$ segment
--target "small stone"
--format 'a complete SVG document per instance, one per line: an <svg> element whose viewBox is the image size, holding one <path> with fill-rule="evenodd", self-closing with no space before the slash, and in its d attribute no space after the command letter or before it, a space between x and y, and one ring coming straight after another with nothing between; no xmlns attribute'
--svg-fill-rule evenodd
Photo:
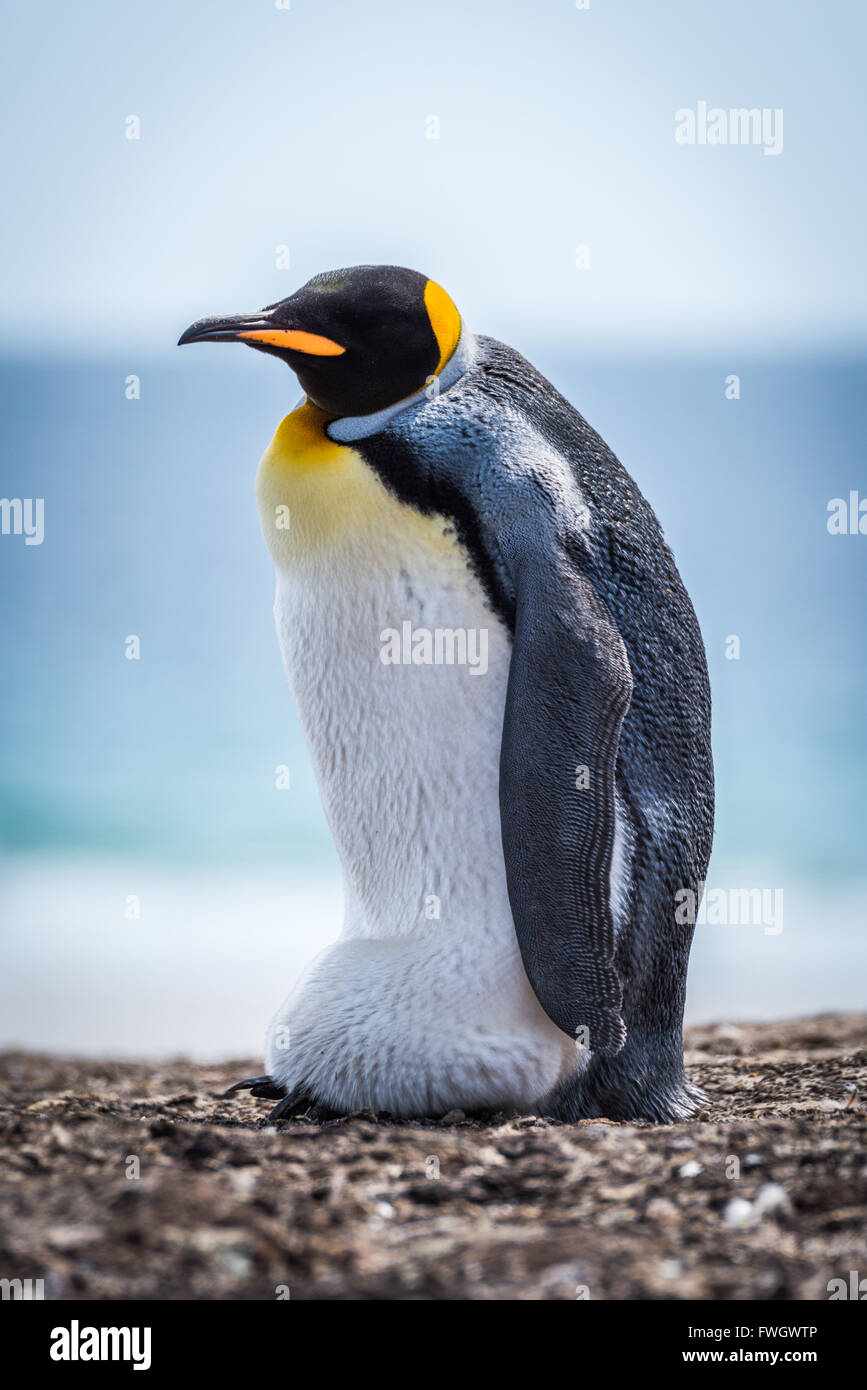
<svg viewBox="0 0 867 1390"><path fill-rule="evenodd" d="M440 1120L440 1124L445 1126L461 1124L466 1120L466 1115L464 1111L458 1108L455 1108L446 1113Z"/></svg>
<svg viewBox="0 0 867 1390"><path fill-rule="evenodd" d="M662 1277L666 1279L676 1279L680 1277L682 1273L682 1266L679 1260L675 1259L665 1259L660 1262L659 1267L659 1272Z"/></svg>
<svg viewBox="0 0 867 1390"><path fill-rule="evenodd" d="M253 1268L253 1263L248 1253L242 1249L230 1247L217 1253L216 1260L225 1272L235 1279L245 1279L249 1277Z"/></svg>
<svg viewBox="0 0 867 1390"><path fill-rule="evenodd" d="M228 1174L231 1186L235 1193L242 1197L249 1196L255 1188L258 1174L248 1167L237 1169L230 1169Z"/></svg>
<svg viewBox="0 0 867 1390"><path fill-rule="evenodd" d="M101 1228L92 1225L80 1224L81 1225L58 1226L53 1229L49 1238L49 1244L55 1249L61 1251L76 1250L82 1246L96 1242L103 1234Z"/></svg>
<svg viewBox="0 0 867 1390"><path fill-rule="evenodd" d="M678 1215L678 1209L672 1201L664 1197L656 1196L649 1201L646 1208L646 1214L651 1220L665 1221L676 1219Z"/></svg>
<svg viewBox="0 0 867 1390"><path fill-rule="evenodd" d="M763 1185L760 1189L755 1200L754 1206L757 1219L775 1212L784 1212L790 1210L791 1206L788 1195L783 1187L779 1184L771 1182Z"/></svg>
<svg viewBox="0 0 867 1390"><path fill-rule="evenodd" d="M516 1118L513 1125L517 1128L529 1128L536 1124L538 1118L534 1115L529 1115Z"/></svg>
<svg viewBox="0 0 867 1390"><path fill-rule="evenodd" d="M683 1178L690 1179L697 1177L703 1170L702 1165L695 1160L691 1159L686 1161L679 1169L679 1176Z"/></svg>
<svg viewBox="0 0 867 1390"><path fill-rule="evenodd" d="M723 1219L725 1226L731 1229L736 1229L748 1224L754 1219L753 1205L746 1199L741 1197L734 1197L729 1200L724 1210Z"/></svg>
<svg viewBox="0 0 867 1390"><path fill-rule="evenodd" d="M69 1132L59 1124L55 1122L51 1127L51 1136L56 1146L63 1150L69 1149L71 1144L71 1140Z"/></svg>

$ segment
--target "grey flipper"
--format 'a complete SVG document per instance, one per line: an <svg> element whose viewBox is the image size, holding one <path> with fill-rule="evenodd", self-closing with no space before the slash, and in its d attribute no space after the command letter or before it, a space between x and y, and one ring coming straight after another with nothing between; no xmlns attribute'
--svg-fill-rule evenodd
<svg viewBox="0 0 867 1390"><path fill-rule="evenodd" d="M513 636L500 765L501 829L510 902L524 968L542 1007L557 1026L597 1055L616 1055L626 1040L609 881L615 831L615 776L621 727L630 704L632 681L626 647L588 572L595 543L584 527L587 505L568 458L543 437L528 414L514 412L511 370L506 399L499 397L490 371L478 378L472 371L449 394L411 419L395 420L389 430L356 445L396 494L419 509L452 518L494 610ZM580 767L588 769L587 786L576 786Z"/></svg>
<svg viewBox="0 0 867 1390"><path fill-rule="evenodd" d="M549 553L526 559L518 581L515 627L500 763L500 807L507 880L518 941L527 975L542 1006L557 1026L596 1053L616 1054L627 1036L622 1017L622 988L615 966L615 936L609 885L615 829L615 771L621 726L631 698L632 681L624 643L589 583L563 553Z"/></svg>

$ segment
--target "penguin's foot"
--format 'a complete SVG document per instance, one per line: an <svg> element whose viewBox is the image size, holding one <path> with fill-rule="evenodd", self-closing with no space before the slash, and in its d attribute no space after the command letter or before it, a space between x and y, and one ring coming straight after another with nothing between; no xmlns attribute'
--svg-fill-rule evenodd
<svg viewBox="0 0 867 1390"><path fill-rule="evenodd" d="M316 1122L337 1118L341 1113L319 1102L298 1087L287 1094L286 1088L268 1074L239 1081L222 1093L222 1098L227 1098L240 1091L247 1090L254 1097L278 1100L278 1104L271 1110L267 1118L268 1123L284 1121L297 1118L303 1118Z"/></svg>
<svg viewBox="0 0 867 1390"><path fill-rule="evenodd" d="M268 1075L244 1079L234 1084L223 1093L221 1098L227 1098L237 1092L248 1089L253 1096L270 1099L279 1099L286 1096L285 1088Z"/></svg>
<svg viewBox="0 0 867 1390"><path fill-rule="evenodd" d="M679 1059L657 1059L656 1065L649 1065L634 1049L631 1055L594 1058L585 1072L568 1079L548 1101L549 1108L542 1112L567 1123L588 1118L601 1118L621 1122L643 1120L658 1124L682 1123L695 1118L709 1103L700 1090L686 1079Z"/></svg>
<svg viewBox="0 0 867 1390"><path fill-rule="evenodd" d="M271 1110L267 1118L269 1123L287 1121L293 1119L304 1118L314 1122L319 1122L339 1118L342 1112L333 1109L327 1105L316 1100L299 1087L283 1095L276 1106Z"/></svg>

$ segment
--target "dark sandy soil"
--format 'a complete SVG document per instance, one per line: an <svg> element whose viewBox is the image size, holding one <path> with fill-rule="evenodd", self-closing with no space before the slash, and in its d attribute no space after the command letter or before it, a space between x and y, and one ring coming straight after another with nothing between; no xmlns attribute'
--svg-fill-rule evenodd
<svg viewBox="0 0 867 1390"><path fill-rule="evenodd" d="M46 1298L274 1299L290 1290L293 1299L574 1299L581 1285L593 1299L826 1299L829 1279L867 1271L867 1016L826 1016L782 1024L698 1027L688 1033L688 1067L710 1099L698 1121L668 1128L589 1121L567 1128L527 1116L493 1125L466 1122L393 1125L361 1117L319 1125L304 1121L266 1128L267 1101L218 1098L228 1082L261 1070L255 1059L208 1066L181 1061L157 1065L79 1061L12 1052L0 1058L0 1277L44 1278Z"/></svg>

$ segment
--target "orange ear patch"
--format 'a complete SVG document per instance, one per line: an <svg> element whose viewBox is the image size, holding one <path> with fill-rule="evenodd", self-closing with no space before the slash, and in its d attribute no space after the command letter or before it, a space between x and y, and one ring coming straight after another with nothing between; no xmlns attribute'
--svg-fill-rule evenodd
<svg viewBox="0 0 867 1390"><path fill-rule="evenodd" d="M344 347L325 337L299 330L251 330L238 333L241 339L259 341L271 345L319 356L334 356L341 355L347 351Z"/></svg>
<svg viewBox="0 0 867 1390"><path fill-rule="evenodd" d="M451 357L459 340L461 331L461 319L455 305L446 292L432 280L428 280L424 294L424 302L440 351L440 358L436 370L437 376Z"/></svg>

